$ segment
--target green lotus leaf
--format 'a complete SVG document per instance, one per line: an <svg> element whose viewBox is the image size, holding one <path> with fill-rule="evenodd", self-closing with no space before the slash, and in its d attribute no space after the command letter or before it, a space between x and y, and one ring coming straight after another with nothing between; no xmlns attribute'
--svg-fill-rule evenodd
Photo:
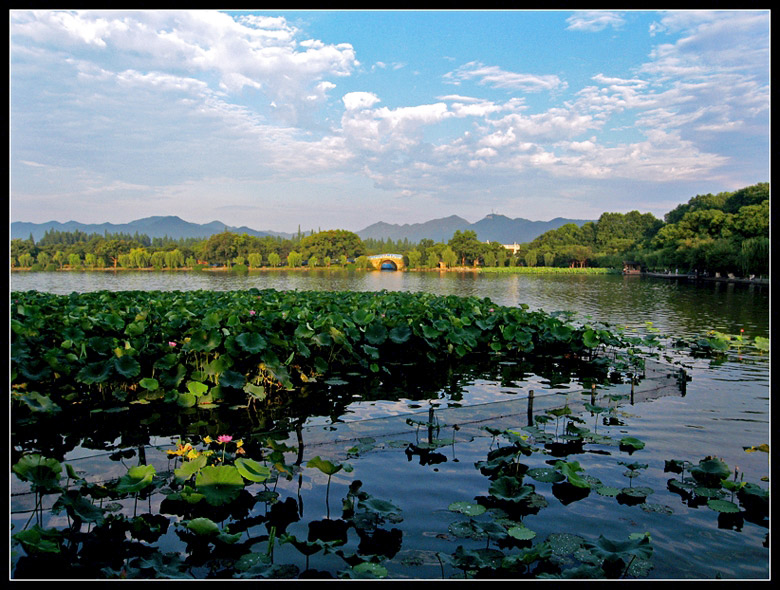
<svg viewBox="0 0 780 590"><path fill-rule="evenodd" d="M217 536L220 532L219 526L211 520L205 517L198 517L185 522L187 529L200 536Z"/></svg>
<svg viewBox="0 0 780 590"><path fill-rule="evenodd" d="M59 514L64 508L72 519L78 520L82 522L93 523L100 527L104 521L103 510L99 507L94 505L76 490L66 490L55 503L52 508L53 514Z"/></svg>
<svg viewBox="0 0 780 590"><path fill-rule="evenodd" d="M156 473L154 465L141 465L128 468L127 474L121 477L117 485L117 491L121 493L134 493L139 492L153 483L153 478Z"/></svg>
<svg viewBox="0 0 780 590"><path fill-rule="evenodd" d="M159 387L159 383L157 379L151 378L144 378L139 381L139 385L144 388L150 391L156 391Z"/></svg>
<svg viewBox="0 0 780 590"><path fill-rule="evenodd" d="M581 488L590 488L592 487L589 481L584 477L579 475L579 472L583 470L578 461L569 462L556 461L555 466L566 478L571 485Z"/></svg>
<svg viewBox="0 0 780 590"><path fill-rule="evenodd" d="M472 502L461 501L459 502L455 502L449 505L448 509L452 511L461 513L470 516L477 516L486 512L486 508L479 504Z"/></svg>
<svg viewBox="0 0 780 590"><path fill-rule="evenodd" d="M348 577L364 578L386 578L388 574L388 570L380 564L366 561L367 562L362 562L353 566L347 572Z"/></svg>
<svg viewBox="0 0 780 590"><path fill-rule="evenodd" d="M106 382L111 374L112 362L99 361L85 366L76 374L76 380L88 385L96 383Z"/></svg>
<svg viewBox="0 0 780 590"><path fill-rule="evenodd" d="M490 485L489 490L490 494L496 498L516 502L522 501L530 496L534 491L534 487L530 485L523 485L521 481L514 477L508 476L504 476L497 479Z"/></svg>
<svg viewBox="0 0 780 590"><path fill-rule="evenodd" d="M598 333L593 330L589 328L584 332L582 340L584 345L589 348L597 347L600 343L600 339Z"/></svg>
<svg viewBox="0 0 780 590"><path fill-rule="evenodd" d="M264 387L250 383L245 383L242 389L252 398L261 401L267 397L267 394Z"/></svg>
<svg viewBox="0 0 780 590"><path fill-rule="evenodd" d="M14 397L25 403L30 410L37 413L55 414L61 411L61 407L50 399L50 397L32 391L25 394L14 393Z"/></svg>
<svg viewBox="0 0 780 590"><path fill-rule="evenodd" d="M266 340L261 335L254 332L245 332L236 337L236 340L240 347L244 350L251 353L257 353L265 349L267 344Z"/></svg>
<svg viewBox="0 0 780 590"><path fill-rule="evenodd" d="M221 318L218 312L214 311L206 315L201 323L201 327L205 330L212 330L220 328L220 320Z"/></svg>
<svg viewBox="0 0 780 590"><path fill-rule="evenodd" d="M388 332L384 325L377 321L375 321L368 325L365 332L365 336L368 343L374 346L380 346L388 337Z"/></svg>
<svg viewBox="0 0 780 590"><path fill-rule="evenodd" d="M198 491L204 495L207 502L214 506L219 506L230 502L236 499L244 487L244 481L236 466L220 465L218 466L209 466L205 467L198 472L195 483Z"/></svg>
<svg viewBox="0 0 780 590"><path fill-rule="evenodd" d="M203 395L208 392L209 388L206 384L201 382L195 381L189 381L187 384L187 388L190 393L197 397Z"/></svg>
<svg viewBox="0 0 780 590"><path fill-rule="evenodd" d="M31 554L44 553L61 553L60 541L65 533L56 529L42 529L37 524L30 528L19 532L12 535L12 538L21 543L25 550Z"/></svg>
<svg viewBox="0 0 780 590"><path fill-rule="evenodd" d="M230 370L226 370L219 376L219 384L222 386L238 389L242 389L246 383L246 378L243 374Z"/></svg>
<svg viewBox="0 0 780 590"><path fill-rule="evenodd" d="M537 481L548 483L557 483L566 479L566 477L556 469L547 467L542 467L540 468L533 468L528 470L527 475Z"/></svg>
<svg viewBox="0 0 780 590"><path fill-rule="evenodd" d="M139 362L130 356L124 355L114 359L114 368L118 374L126 378L131 378L137 376L140 372L140 366Z"/></svg>
<svg viewBox="0 0 780 590"><path fill-rule="evenodd" d="M402 324L392 328L389 332L389 337L391 341L397 344L402 344L408 341L412 337L412 332L408 325Z"/></svg>
<svg viewBox="0 0 780 590"><path fill-rule="evenodd" d="M267 467L253 460L246 458L237 458L234 463L240 474L246 479L253 482L262 482L268 479L271 474L271 470Z"/></svg>
<svg viewBox="0 0 780 590"><path fill-rule="evenodd" d="M519 540L528 540L532 539L536 536L536 532L522 525L518 525L520 526L515 526L508 529L507 534L512 537Z"/></svg>
<svg viewBox="0 0 780 590"><path fill-rule="evenodd" d="M314 467L318 469L326 475L331 476L338 472L343 468L343 464L335 464L329 461L316 456L308 461L306 465L308 467Z"/></svg>
<svg viewBox="0 0 780 590"><path fill-rule="evenodd" d="M379 515L385 515L398 514L402 511L395 505L388 501L371 497L366 500L361 502L361 506Z"/></svg>
<svg viewBox="0 0 780 590"><path fill-rule="evenodd" d="M183 481L188 480L191 476L196 474L199 470L206 466L208 458L206 455L202 454L194 459L186 461L178 468L173 471L178 480Z"/></svg>
<svg viewBox="0 0 780 590"><path fill-rule="evenodd" d="M632 557L636 557L642 559L647 559L651 557L653 549L650 543L650 538L648 534L644 534L635 538L631 538L627 541L614 541L600 535L596 543L586 543L586 546L598 557L605 560L614 560L619 559L628 560Z"/></svg>
<svg viewBox="0 0 780 590"><path fill-rule="evenodd" d="M712 499L707 501L707 506L711 509L720 513L736 513L740 512L740 508L735 504L729 501L721 499Z"/></svg>
<svg viewBox="0 0 780 590"><path fill-rule="evenodd" d="M596 491L599 495L609 497L614 497L618 496L621 492L621 490L617 488L608 486L601 486L596 488Z"/></svg>
<svg viewBox="0 0 780 590"><path fill-rule="evenodd" d="M187 408L195 406L197 403L197 398L194 394L188 393L179 393L176 399L176 402L178 406Z"/></svg>
<svg viewBox="0 0 780 590"><path fill-rule="evenodd" d="M769 338L762 337L757 335L754 339L754 344L757 349L768 352L770 348L770 342Z"/></svg>
<svg viewBox="0 0 780 590"><path fill-rule="evenodd" d="M715 458L703 459L695 466L690 469L690 473L699 483L709 487L720 487L720 482L730 476L730 469L722 460Z"/></svg>
<svg viewBox="0 0 780 590"><path fill-rule="evenodd" d="M192 333L190 340L186 345L186 348L196 351L203 352L209 352L217 348L222 343L222 337L218 331L214 330L209 331L203 330L197 330Z"/></svg>
<svg viewBox="0 0 780 590"><path fill-rule="evenodd" d="M352 312L351 315L352 320L359 326L363 326L368 324L374 319L375 315L374 313L363 309L357 309Z"/></svg>
<svg viewBox="0 0 780 590"><path fill-rule="evenodd" d="M624 437L620 439L619 443L621 447L625 447L632 450L640 450L645 447L645 443L642 441L634 437Z"/></svg>
<svg viewBox="0 0 780 590"><path fill-rule="evenodd" d="M45 457L39 454L31 454L22 456L17 463L12 466L12 470L22 481L26 481L31 483L33 487L43 491L58 491L59 487L58 483L61 477L62 467L61 463L54 459Z"/></svg>

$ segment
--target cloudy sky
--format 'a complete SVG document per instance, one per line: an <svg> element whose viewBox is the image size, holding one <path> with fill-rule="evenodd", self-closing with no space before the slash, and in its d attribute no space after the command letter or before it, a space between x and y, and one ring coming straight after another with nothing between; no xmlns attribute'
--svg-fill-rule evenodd
<svg viewBox="0 0 780 590"><path fill-rule="evenodd" d="M648 211L659 217L699 193L729 191L769 180L769 11L595 12L543 11L304 11L272 12L150 11L12 11L9 20L10 70L10 220L124 223L152 215L175 215L197 224L213 221L279 231L340 228L357 231L375 222L416 223L455 214L473 223L492 213L535 220L558 218L596 219L604 212Z"/></svg>

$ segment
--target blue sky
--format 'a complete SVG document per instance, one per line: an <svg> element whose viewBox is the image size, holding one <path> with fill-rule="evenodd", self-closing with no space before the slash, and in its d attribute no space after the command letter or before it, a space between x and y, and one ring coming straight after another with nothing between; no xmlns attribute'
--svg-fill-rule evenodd
<svg viewBox="0 0 780 590"><path fill-rule="evenodd" d="M492 213L535 220L556 218L596 219L604 212L648 211L659 217L697 194L722 192L769 180L769 11L277 11L265 12L157 11L10 11L10 220L123 223L153 215L175 215L198 224L213 221L279 231L338 228L358 231L375 222L415 223L456 214L473 223Z"/></svg>

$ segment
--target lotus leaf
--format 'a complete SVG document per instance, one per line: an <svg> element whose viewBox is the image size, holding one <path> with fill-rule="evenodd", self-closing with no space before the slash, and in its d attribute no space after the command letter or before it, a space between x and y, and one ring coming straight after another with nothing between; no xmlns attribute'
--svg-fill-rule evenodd
<svg viewBox="0 0 780 590"><path fill-rule="evenodd" d="M62 467L61 463L54 459L44 457L39 454L31 454L22 456L17 463L12 466L12 471L23 481L31 482L33 488L43 492L58 491L59 487L58 483L61 477Z"/></svg>
<svg viewBox="0 0 780 590"><path fill-rule="evenodd" d="M186 528L191 531L200 536L217 536L220 532L219 526L211 520L205 517L200 517L185 522Z"/></svg>
<svg viewBox="0 0 780 590"><path fill-rule="evenodd" d="M728 478L731 472L729 468L722 460L715 458L702 459L696 466L690 469L691 474L697 482L708 487L715 487L719 488L722 480Z"/></svg>
<svg viewBox="0 0 780 590"><path fill-rule="evenodd" d="M729 501L721 499L712 499L707 501L707 506L711 509L720 513L736 513L740 512L740 508L735 504Z"/></svg>
<svg viewBox="0 0 780 590"><path fill-rule="evenodd" d="M53 414L57 413L61 411L61 407L50 399L50 397L31 391L31 392L24 394L14 392L13 396L26 404L28 408L34 412Z"/></svg>
<svg viewBox="0 0 780 590"><path fill-rule="evenodd" d="M200 454L198 457L184 462L180 467L174 470L175 475L178 480L183 481L188 480L191 476L196 474L200 469L206 466L208 458L205 454Z"/></svg>
<svg viewBox="0 0 780 590"><path fill-rule="evenodd" d="M63 536L63 532L56 529L42 529L37 524L32 527L12 535L13 539L21 543L25 550L31 554L42 553L60 553L60 541Z"/></svg>
<svg viewBox="0 0 780 590"><path fill-rule="evenodd" d="M93 523L98 526L102 525L104 521L103 510L90 502L76 490L66 490L55 503L52 508L53 514L59 514L62 509L65 509L68 515L75 520L82 522Z"/></svg>
<svg viewBox="0 0 780 590"><path fill-rule="evenodd" d="M470 516L477 516L486 512L486 508L478 503L461 501L459 502L455 502L449 505L448 509L452 511L461 513Z"/></svg>
<svg viewBox="0 0 780 590"><path fill-rule="evenodd" d="M230 502L236 499L244 487L244 481L236 466L220 465L218 466L207 466L200 470L196 476L195 484L198 491L204 495L207 502L214 506L219 506Z"/></svg>
<svg viewBox="0 0 780 590"><path fill-rule="evenodd" d="M135 493L140 491L152 484L156 471L154 465L140 465L129 468L127 474L121 477L117 486L117 491L121 493Z"/></svg>
<svg viewBox="0 0 780 590"><path fill-rule="evenodd" d="M507 532L509 536L519 540L528 540L532 539L536 536L536 532L522 525L518 525L510 528Z"/></svg>
<svg viewBox="0 0 780 590"><path fill-rule="evenodd" d="M633 556L643 559L647 559L652 556L653 549L650 543L650 539L649 535L645 534L637 538L631 538L627 541L614 541L600 535L596 543L587 543L586 546L596 555L600 558L606 560L612 560L629 558Z"/></svg>
<svg viewBox="0 0 780 590"><path fill-rule="evenodd" d="M265 349L267 345L266 340L260 335L254 332L245 332L236 337L236 341L242 349L250 353L257 353Z"/></svg>
<svg viewBox="0 0 780 590"><path fill-rule="evenodd" d="M246 479L256 483L265 481L271 476L271 470L267 467L253 460L245 458L237 458L234 463L240 474Z"/></svg>
<svg viewBox="0 0 780 590"><path fill-rule="evenodd" d="M122 356L114 359L114 368L118 374L126 378L131 378L137 376L140 372L140 365L137 360L127 355Z"/></svg>
<svg viewBox="0 0 780 590"><path fill-rule="evenodd" d="M521 481L514 477L508 476L504 476L495 480L490 486L489 491L491 495L499 499L506 500L514 502L518 502L528 498L534 491L534 487L530 485L523 485Z"/></svg>

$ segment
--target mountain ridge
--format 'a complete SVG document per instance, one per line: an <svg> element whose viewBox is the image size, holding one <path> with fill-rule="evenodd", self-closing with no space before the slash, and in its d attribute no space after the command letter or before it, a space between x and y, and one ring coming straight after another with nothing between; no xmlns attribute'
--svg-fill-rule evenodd
<svg viewBox="0 0 780 590"><path fill-rule="evenodd" d="M430 238L436 242L448 241L456 231L474 230L479 240L506 243L527 243L549 230L556 229L567 223L583 224L590 220L555 218L549 221L534 221L491 213L474 224L456 215L452 215L419 223L393 224L381 221L370 225L355 233L362 239L392 240L396 241L406 239L414 243ZM38 223L15 221L10 224L11 239L27 239L31 234L37 243L48 230L67 232L80 231L89 234L120 233L146 235L152 238L167 237L173 239L193 238L204 239L226 230L236 233L246 233L257 237L274 236L291 239L294 234L269 230L257 230L244 226L239 227L231 226L217 220L201 224L186 221L177 216L151 216L126 223L119 224L109 223L87 224L74 221L61 222L53 221Z"/></svg>

